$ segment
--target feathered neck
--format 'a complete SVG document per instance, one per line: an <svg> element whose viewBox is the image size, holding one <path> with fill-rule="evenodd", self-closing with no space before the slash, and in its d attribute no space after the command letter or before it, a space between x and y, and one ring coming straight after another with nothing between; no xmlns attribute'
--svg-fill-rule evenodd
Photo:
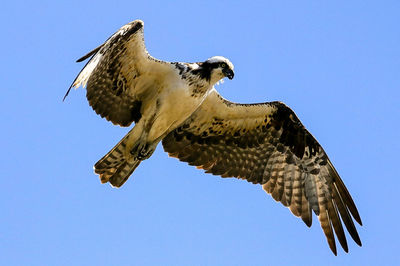
<svg viewBox="0 0 400 266"><path fill-rule="evenodd" d="M213 86L218 80L213 80L211 76L211 71L213 71L205 66L204 67L204 63L174 63L176 68L178 69L181 76L183 80L186 80L191 90L192 96L198 96L205 95Z"/></svg>

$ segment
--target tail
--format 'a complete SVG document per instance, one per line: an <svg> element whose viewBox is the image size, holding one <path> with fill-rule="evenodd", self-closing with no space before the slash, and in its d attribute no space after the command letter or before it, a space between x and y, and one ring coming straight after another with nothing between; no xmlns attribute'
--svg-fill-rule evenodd
<svg viewBox="0 0 400 266"><path fill-rule="evenodd" d="M115 187L121 187L127 180L132 173L137 167L140 163L142 161L134 158L127 160L125 156L126 143L128 138L129 132L121 141L102 158L94 165L94 169L95 173L100 175L100 179L102 183L110 182L111 185Z"/></svg>

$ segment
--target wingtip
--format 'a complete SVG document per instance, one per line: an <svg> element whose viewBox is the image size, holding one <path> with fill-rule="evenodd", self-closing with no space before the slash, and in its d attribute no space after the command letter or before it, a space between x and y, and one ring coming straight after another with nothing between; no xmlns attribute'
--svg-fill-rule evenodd
<svg viewBox="0 0 400 266"><path fill-rule="evenodd" d="M360 216L357 211L356 215L352 214L354 218L361 227L363 224Z"/></svg>
<svg viewBox="0 0 400 266"><path fill-rule="evenodd" d="M142 28L144 26L144 22L140 19L136 19L138 20L135 20L130 23L131 25L135 24L139 24Z"/></svg>
<svg viewBox="0 0 400 266"><path fill-rule="evenodd" d="M64 102L69 93L73 86L74 85L71 85L64 96L62 100Z"/></svg>
<svg viewBox="0 0 400 266"><path fill-rule="evenodd" d="M346 239L345 238L345 243L340 243L342 247L342 248L347 254L349 251L349 250Z"/></svg>
<svg viewBox="0 0 400 266"><path fill-rule="evenodd" d="M362 226L362 221L360 215L354 202L350 195L349 194L350 200L349 199L347 204L346 202L347 207L355 221L357 221L358 224Z"/></svg>
<svg viewBox="0 0 400 266"><path fill-rule="evenodd" d="M77 63L79 63L93 56L98 52L100 51L100 50L104 45L104 43L100 45L94 49L90 51L90 52L76 60Z"/></svg>
<svg viewBox="0 0 400 266"><path fill-rule="evenodd" d="M331 250L332 252L336 257L337 255L337 251L336 246L332 248L331 246Z"/></svg>
<svg viewBox="0 0 400 266"><path fill-rule="evenodd" d="M307 225L306 226L310 228L312 225L312 219L306 219L302 217L303 222Z"/></svg>
<svg viewBox="0 0 400 266"><path fill-rule="evenodd" d="M361 248L362 244L361 239L360 239L358 234L357 233L355 238L354 236L353 239Z"/></svg>
<svg viewBox="0 0 400 266"><path fill-rule="evenodd" d="M98 51L93 52L94 50L85 55L75 61L76 63L80 63L80 62L84 61L91 56L96 52Z"/></svg>

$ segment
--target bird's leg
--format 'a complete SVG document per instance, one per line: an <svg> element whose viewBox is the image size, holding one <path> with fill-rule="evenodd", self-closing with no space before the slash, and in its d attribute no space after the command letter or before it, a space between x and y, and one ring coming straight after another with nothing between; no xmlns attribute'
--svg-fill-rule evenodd
<svg viewBox="0 0 400 266"><path fill-rule="evenodd" d="M139 147L138 148L136 154L136 158L140 160L144 160L149 158L153 153L154 152L157 145L152 144L148 143L143 143L145 144Z"/></svg>
<svg viewBox="0 0 400 266"><path fill-rule="evenodd" d="M141 119L128 134L125 151L125 157L128 161L133 158L138 158L138 152L143 149L146 143L146 135L147 135L144 129L144 124L145 124L143 120Z"/></svg>
<svg viewBox="0 0 400 266"><path fill-rule="evenodd" d="M126 152L125 154L126 158L133 158L141 160L147 159L151 156L155 149L158 143L150 142L148 140L148 134L151 127L153 123L153 119L148 120L142 119L135 125L128 137L126 148Z"/></svg>
<svg viewBox="0 0 400 266"><path fill-rule="evenodd" d="M156 147L156 145L149 143L145 141L138 141L130 150L130 155L137 159L142 160L148 159L152 154L154 151Z"/></svg>

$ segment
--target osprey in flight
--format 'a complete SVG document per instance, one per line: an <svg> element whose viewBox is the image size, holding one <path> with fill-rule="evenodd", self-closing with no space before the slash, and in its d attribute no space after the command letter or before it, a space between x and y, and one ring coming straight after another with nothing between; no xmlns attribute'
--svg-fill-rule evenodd
<svg viewBox="0 0 400 266"><path fill-rule="evenodd" d="M121 187L142 161L150 157L160 141L168 154L209 173L223 177L234 177L258 184L277 201L288 207L293 214L301 218L308 227L312 224L312 210L318 217L332 252L336 255L335 233L343 249L348 253L348 247L342 224L343 222L354 241L361 246L361 242L354 223L353 218L361 225L361 219L350 194L321 146L305 128L292 110L280 102L270 102L255 104L239 104L228 101L219 95L213 86L224 77L234 78L234 66L227 58L219 56L212 57L203 62L192 63L168 62L158 60L150 56L145 47L143 33L143 21L137 20L122 27L104 43L78 60L90 59L73 82L64 99L72 87L86 87L88 101L96 113L117 125L125 127L135 123L133 129L109 152L95 164L94 170L100 177L102 183L110 182L113 187Z"/></svg>

